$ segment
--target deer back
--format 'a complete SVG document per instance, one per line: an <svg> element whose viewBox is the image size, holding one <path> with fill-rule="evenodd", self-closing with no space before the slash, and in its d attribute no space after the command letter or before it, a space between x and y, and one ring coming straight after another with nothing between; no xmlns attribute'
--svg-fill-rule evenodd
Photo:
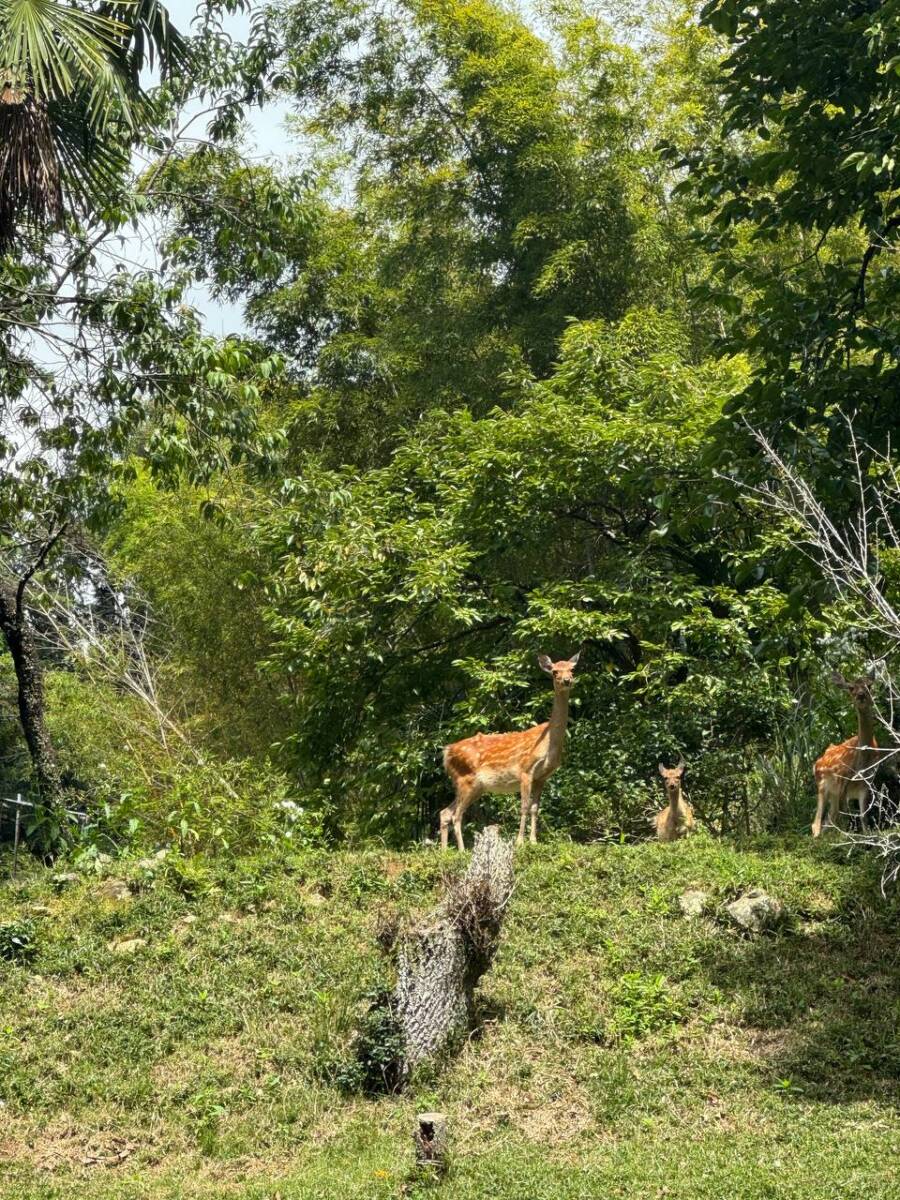
<svg viewBox="0 0 900 1200"><path fill-rule="evenodd" d="M877 743L874 738L869 746L859 747L858 737L855 735L842 743L830 745L816 761L814 771L817 780L826 775L849 778L872 763L877 757Z"/></svg>

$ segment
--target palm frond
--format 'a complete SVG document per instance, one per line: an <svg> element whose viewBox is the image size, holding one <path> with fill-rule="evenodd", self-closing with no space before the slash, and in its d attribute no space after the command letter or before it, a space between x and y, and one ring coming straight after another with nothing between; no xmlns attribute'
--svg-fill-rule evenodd
<svg viewBox="0 0 900 1200"><path fill-rule="evenodd" d="M98 196L111 197L120 185L130 162L130 143L127 137L111 137L98 133L86 116L88 97L80 93L69 100L52 105L48 114L59 161L64 192L69 210L87 211Z"/></svg>
<svg viewBox="0 0 900 1200"><path fill-rule="evenodd" d="M153 70L158 62L162 78L185 71L190 66L190 49L187 41L171 22L168 9L157 0L114 0L101 6L98 11L128 28L129 37L125 52L127 67L133 83L137 87L141 72L145 69Z"/></svg>
<svg viewBox="0 0 900 1200"><path fill-rule="evenodd" d="M163 74L186 67L190 56L186 41L171 24L167 10L158 0L113 0L90 10L64 0L0 0L0 252L9 247L20 219L42 227L58 223L67 207L73 211L86 209L92 200L113 194L128 163L130 151L145 112L139 76L142 70L158 61Z"/></svg>
<svg viewBox="0 0 900 1200"><path fill-rule="evenodd" d="M0 0L0 62L11 84L34 94L37 99L47 102L67 97L88 81L96 97L91 118L99 122L108 114L112 103L128 103L128 89L116 59L127 31L122 23L108 16L90 12L53 0Z"/></svg>
<svg viewBox="0 0 900 1200"><path fill-rule="evenodd" d="M45 104L7 85L0 92L0 252L5 252L13 242L18 222L23 215L42 225L56 225L63 216L63 197L58 160L51 125Z"/></svg>

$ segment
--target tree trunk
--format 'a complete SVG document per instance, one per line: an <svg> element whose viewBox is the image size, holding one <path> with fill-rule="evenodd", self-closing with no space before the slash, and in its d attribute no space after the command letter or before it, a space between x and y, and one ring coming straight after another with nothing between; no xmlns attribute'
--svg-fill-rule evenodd
<svg viewBox="0 0 900 1200"><path fill-rule="evenodd" d="M0 586L0 629L11 655L17 680L19 717L30 755L40 800L44 806L53 807L58 800L61 789L61 780L52 742L45 718L43 675L33 635L22 604L15 588L10 585Z"/></svg>
<svg viewBox="0 0 900 1200"><path fill-rule="evenodd" d="M421 926L403 939L398 950L398 976L394 1008L404 1041L403 1077L420 1063L441 1053L466 1033L472 1022L474 989L490 965L497 948L505 908L513 889L513 844L501 840L497 827L489 827L476 837L472 861L464 877L451 890L446 900Z"/></svg>

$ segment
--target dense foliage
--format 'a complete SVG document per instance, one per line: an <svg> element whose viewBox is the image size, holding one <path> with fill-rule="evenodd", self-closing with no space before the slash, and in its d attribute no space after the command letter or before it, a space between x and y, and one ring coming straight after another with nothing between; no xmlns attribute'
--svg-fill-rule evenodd
<svg viewBox="0 0 900 1200"><path fill-rule="evenodd" d="M495 0L406 0L389 10L365 0L257 7L245 46L229 41L216 4L204 6L194 37L175 36L155 4L106 48L123 107L86 126L120 165L55 219L8 194L19 251L1 258L0 396L4 414L0 521L11 666L0 673L0 743L10 784L26 771L45 798L69 789L103 838L175 841L181 848L380 835L397 843L428 832L447 797L440 747L476 729L515 729L546 716L551 698L535 657L583 651L565 761L543 801L551 828L581 838L647 833L646 815L661 804L655 766L684 754L696 813L715 831L798 823L807 815L810 755L853 721L825 681L832 666L851 671L884 648L854 628L783 522L747 491L765 472L751 425L806 474L839 517L852 510L845 416L853 415L862 442L887 451L896 421L896 17L893 6L714 2L699 15L673 2L623 29L573 0L524 18ZM265 163L250 153L240 122L255 103L289 103L295 158ZM246 328L213 339L187 301L194 287L244 310ZM136 267L107 248L132 222L160 246L159 263ZM29 733L24 645L47 678L48 720ZM146 39L157 40L165 76L151 93L134 91ZM199 144L173 131L201 97L213 117Z"/></svg>
<svg viewBox="0 0 900 1200"><path fill-rule="evenodd" d="M841 415L855 416L859 438L883 449L897 430L898 339L896 250L900 220L900 195L897 188L896 131L900 108L900 15L893 4L819 2L750 4L735 0L714 0L703 9L706 21L729 38L721 74L725 137L716 148L692 145L683 156L712 225L706 242L719 283L739 280L752 297L738 312L727 340L753 352L755 376L739 407L754 422L775 433L781 445L812 463L816 481L830 503L846 502L846 427Z"/></svg>

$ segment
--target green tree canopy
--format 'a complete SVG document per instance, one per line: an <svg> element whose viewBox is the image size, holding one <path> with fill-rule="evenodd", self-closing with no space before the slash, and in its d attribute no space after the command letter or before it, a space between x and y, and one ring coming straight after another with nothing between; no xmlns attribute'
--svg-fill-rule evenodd
<svg viewBox="0 0 900 1200"><path fill-rule="evenodd" d="M845 502L846 415L856 415L858 436L883 447L897 429L898 344L896 255L900 213L895 150L900 101L898 59L900 11L895 4L843 4L833 0L752 4L737 0L715 0L704 8L704 19L731 41L721 80L724 103L722 135L717 144L692 146L682 159L693 171L693 184L713 225L707 244L717 258L719 287L748 289L737 310L729 344L750 350L756 365L753 383L735 404L737 410L765 428L780 447L806 456L829 500Z"/></svg>

